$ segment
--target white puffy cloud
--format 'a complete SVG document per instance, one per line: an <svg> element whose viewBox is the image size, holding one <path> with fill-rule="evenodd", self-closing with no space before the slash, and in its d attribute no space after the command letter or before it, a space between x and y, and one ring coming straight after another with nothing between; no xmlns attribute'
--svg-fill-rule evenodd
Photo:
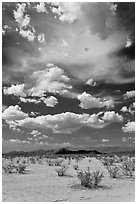
<svg viewBox="0 0 137 204"><path fill-rule="evenodd" d="M26 3L18 3L17 5L17 9L15 10L13 10L14 17L16 21L19 25L19 27L23 28L21 27L27 27L29 25L30 21L30 16L26 14L27 15L24 15L26 7Z"/></svg>
<svg viewBox="0 0 137 204"><path fill-rule="evenodd" d="M127 91L124 95L124 99L128 99L134 97L135 97L135 91L133 90L131 91Z"/></svg>
<svg viewBox="0 0 137 204"><path fill-rule="evenodd" d="M37 135L42 135L40 134L42 133L36 130L34 130L31 132L29 133L35 137L39 136Z"/></svg>
<svg viewBox="0 0 137 204"><path fill-rule="evenodd" d="M31 76L29 76L25 83L13 85L10 86L12 87L4 87L3 90L4 94L10 95L12 94L16 96L21 96L20 99L22 102L27 103L27 102L34 103L39 103L42 101L49 106L53 107L54 104L57 104L57 99L54 97L53 96L46 99L42 98L44 97L46 92L63 95L68 97L72 97L72 98L77 96L78 95L70 91L72 88L72 86L70 84L70 78L66 75L62 69L58 67L53 64L47 64L47 68L43 70L33 72ZM31 98L32 99L27 98L23 98L28 96L34 97L36 96L40 97L39 99Z"/></svg>
<svg viewBox="0 0 137 204"><path fill-rule="evenodd" d="M122 122L123 121L123 117L117 113L116 113L113 111L109 111L105 112L103 117L101 118L105 121L112 122Z"/></svg>
<svg viewBox="0 0 137 204"><path fill-rule="evenodd" d="M46 98L42 97L41 100L43 100L43 102L47 105L45 106L51 107L55 107L56 103L57 105L58 103L57 99L53 96L51 96Z"/></svg>
<svg viewBox="0 0 137 204"><path fill-rule="evenodd" d="M72 23L76 20L78 19L81 14L81 3L79 2L61 2L58 4L58 8L53 7L52 9L51 7L52 12L58 15L60 20L63 21L70 23Z"/></svg>
<svg viewBox="0 0 137 204"><path fill-rule="evenodd" d="M84 109L95 108L101 108L105 106L108 108L113 107L114 105L114 103L112 99L110 99L104 100L104 101L99 98L96 98L91 95L86 93L87 92L84 92L80 95L78 95L78 100L81 102L79 106Z"/></svg>
<svg viewBox="0 0 137 204"><path fill-rule="evenodd" d="M122 107L120 111L125 112L129 112L128 108L126 107L128 106L123 106L125 107Z"/></svg>
<svg viewBox="0 0 137 204"><path fill-rule="evenodd" d="M18 126L19 126L31 129L41 128L45 129L49 129L53 130L54 133L70 133L73 131L75 131L80 128L84 126L86 126L96 128L100 128L104 127L104 126L109 123L105 123L103 120L99 119L97 115L93 114L94 115L84 114L77 114L70 112L64 112L66 113L62 113L54 115L46 115L38 116L34 118L30 118L28 117L22 120L18 120Z"/></svg>
<svg viewBox="0 0 137 204"><path fill-rule="evenodd" d="M27 40L31 42L34 41L35 37L36 37L35 34L36 31L35 31L34 27L31 26L30 23L31 18L30 17L28 14L24 14L26 13L26 8L27 4L25 3L18 3L15 11L14 9L13 12L15 20L18 24L18 28L16 28L16 31L19 32L19 33L22 37L27 39Z"/></svg>
<svg viewBox="0 0 137 204"><path fill-rule="evenodd" d="M27 38L28 41L34 41L35 37L34 32L33 32L30 30L26 30L20 29L19 33L23 38Z"/></svg>
<svg viewBox="0 0 137 204"><path fill-rule="evenodd" d="M91 78L92 79L88 79L86 83L87 84L91 86L97 86L99 84L96 82Z"/></svg>
<svg viewBox="0 0 137 204"><path fill-rule="evenodd" d="M43 96L45 92L58 93L62 94L65 89L66 91L72 88L72 86L70 85L68 85L68 83L70 79L67 77L62 69L56 66L52 65L50 65L50 67L44 70L40 71L33 72L33 73L29 78L27 83L29 84L29 88L28 91L29 95L33 96L37 96L41 97Z"/></svg>
<svg viewBox="0 0 137 204"><path fill-rule="evenodd" d="M8 121L20 120L24 119L28 117L28 114L24 113L18 105L14 105L16 106L10 106L6 109L4 111L2 115L3 119L7 120Z"/></svg>
<svg viewBox="0 0 137 204"><path fill-rule="evenodd" d="M135 112L135 111L131 109L134 109L134 103L130 105L128 109L127 106L122 107L120 111L124 113L127 113L125 112L132 114L132 116Z"/></svg>
<svg viewBox="0 0 137 204"><path fill-rule="evenodd" d="M43 2L38 3L35 7L36 11L40 13L43 12L48 12L46 10L45 3Z"/></svg>
<svg viewBox="0 0 137 204"><path fill-rule="evenodd" d="M38 41L41 43L45 42L45 35L42 33L40 33L37 37Z"/></svg>
<svg viewBox="0 0 137 204"><path fill-rule="evenodd" d="M22 84L17 84L15 85L11 85L11 87L4 87L3 89L3 93L6 95L12 95L12 94L16 96L20 96L25 97L26 95L24 92L24 86L26 85Z"/></svg>
<svg viewBox="0 0 137 204"><path fill-rule="evenodd" d="M132 122L127 122L129 123L125 124L124 128L123 126L122 129L125 133L128 132L135 132L135 122L133 120Z"/></svg>

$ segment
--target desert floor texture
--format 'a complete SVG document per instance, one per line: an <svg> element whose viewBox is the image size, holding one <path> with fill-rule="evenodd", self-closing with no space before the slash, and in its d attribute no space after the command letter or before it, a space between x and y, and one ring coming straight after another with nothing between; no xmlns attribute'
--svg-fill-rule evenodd
<svg viewBox="0 0 137 204"><path fill-rule="evenodd" d="M116 179L110 178L107 171L101 162L95 158L92 158L90 162L86 158L78 163L80 169L85 169L89 166L91 170L100 170L104 173L104 177L100 184L100 186L96 189L88 189L81 186L78 178L77 177L77 173L72 166L76 163L72 160L67 171L67 175L59 177L55 171L56 167L54 166L49 166L44 160L43 165L37 164L32 164L27 167L30 173L26 174L12 174L6 175L8 174L3 173L2 180L3 186L2 191L3 199L2 197L3 202L130 202L135 201L135 180L128 178L120 179Z"/></svg>

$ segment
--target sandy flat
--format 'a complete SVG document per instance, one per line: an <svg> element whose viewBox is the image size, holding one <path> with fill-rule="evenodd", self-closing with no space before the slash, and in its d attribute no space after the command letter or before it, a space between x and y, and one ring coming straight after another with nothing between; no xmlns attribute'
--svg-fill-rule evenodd
<svg viewBox="0 0 137 204"><path fill-rule="evenodd" d="M15 174L7 175L3 172L3 184L2 182L3 187L2 192L3 198L3 202L52 202L50 201L58 202L114 202L112 201L119 202L130 202L135 201L135 181L129 178L119 179L114 179L110 178L107 171L102 164L102 163L94 158L91 159L90 163L86 157L84 160L78 163L80 169L84 169L89 166L91 170L100 170L104 172L104 177L98 189L88 189L81 187L80 182L77 177L77 173L72 166L77 162L73 161L71 162L67 171L67 175L62 177L58 176L55 170L57 167L49 167L45 161L43 165L35 164L28 166L29 173L27 174L19 175Z"/></svg>

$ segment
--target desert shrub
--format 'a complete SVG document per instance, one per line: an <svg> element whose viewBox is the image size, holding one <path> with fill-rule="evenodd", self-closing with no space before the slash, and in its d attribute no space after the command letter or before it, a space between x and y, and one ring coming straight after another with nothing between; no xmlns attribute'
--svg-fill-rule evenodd
<svg viewBox="0 0 137 204"><path fill-rule="evenodd" d="M52 159L48 159L46 160L49 166L54 166L54 163Z"/></svg>
<svg viewBox="0 0 137 204"><path fill-rule="evenodd" d="M107 166L107 169L111 178L118 178L119 176L120 167L111 165Z"/></svg>
<svg viewBox="0 0 137 204"><path fill-rule="evenodd" d="M66 172L68 168L67 166L63 166L59 167L61 168L55 169L59 177L60 176L65 176L66 174Z"/></svg>
<svg viewBox="0 0 137 204"><path fill-rule="evenodd" d="M11 164L6 164L8 165L4 164L2 166L3 171L8 174L13 173L14 172L15 166Z"/></svg>
<svg viewBox="0 0 137 204"><path fill-rule="evenodd" d="M112 159L114 158L109 157L105 157L101 159L103 165L106 167L110 165L113 165L114 160Z"/></svg>
<svg viewBox="0 0 137 204"><path fill-rule="evenodd" d="M135 164L133 160L131 159L126 160L128 161L123 161L122 163L122 167L123 173L125 176L129 176L130 177L134 176L135 168Z"/></svg>
<svg viewBox="0 0 137 204"><path fill-rule="evenodd" d="M75 170L79 170L79 166L76 164L74 165L73 166Z"/></svg>
<svg viewBox="0 0 137 204"><path fill-rule="evenodd" d="M63 159L55 159L53 162L55 166L61 166L63 161Z"/></svg>
<svg viewBox="0 0 137 204"><path fill-rule="evenodd" d="M15 167L15 168L17 172L17 173L22 174L26 173L27 172L26 169L26 165L24 164L20 164L16 166Z"/></svg>
<svg viewBox="0 0 137 204"><path fill-rule="evenodd" d="M32 164L36 164L36 161L34 157L31 157L30 160L31 165Z"/></svg>
<svg viewBox="0 0 137 204"><path fill-rule="evenodd" d="M98 186L98 185L101 181L103 177L104 177L102 172L98 171L91 172L89 169L86 171L82 171L78 172L77 177L80 179L81 183L82 186L90 188L94 188Z"/></svg>

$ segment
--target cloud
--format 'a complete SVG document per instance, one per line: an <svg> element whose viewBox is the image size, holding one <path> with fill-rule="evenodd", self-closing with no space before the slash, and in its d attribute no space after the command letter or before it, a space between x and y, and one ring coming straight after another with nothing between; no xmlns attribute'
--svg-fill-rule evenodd
<svg viewBox="0 0 137 204"><path fill-rule="evenodd" d="M38 35L37 38L40 43L46 42L45 41L45 35L42 33Z"/></svg>
<svg viewBox="0 0 137 204"><path fill-rule="evenodd" d="M8 79L5 73L5 79L10 80L14 78L18 79L16 72L19 72L18 67L18 61L19 59L22 69L22 74L30 74L35 68L35 71L39 70L39 64L45 64L51 62L60 66L68 73L72 76L86 83L91 77L95 82L102 81L108 83L120 83L120 84L133 82L135 79L134 74L135 60L129 56L120 55L119 52L124 48L126 53L129 48L125 48L126 41L129 34L129 28L127 31L125 23L120 23L120 17L117 10L113 8L113 3L102 2L95 3L91 2L81 3L80 2L70 3L61 2L56 4L52 3L46 4L47 10L51 9L54 13L49 12L45 14L40 14L36 13L36 17L34 17L33 12L31 18L31 9L34 8L34 3L31 4L28 10L24 4L22 12L21 10L20 18L23 18L29 10L32 26L34 24L37 29L35 34L32 29L33 27L29 24L28 28L21 28L25 31L29 30L36 36L42 33L46 36L46 44L42 46L42 50L37 55L38 46L35 39L31 49L37 52L33 55L28 52L26 58L26 50L27 45L23 45L21 51L21 55L19 55L18 51L10 54L9 58L14 59L14 63L13 67L7 65L8 69L11 73ZM69 46L62 46L62 42L63 40L67 42ZM16 7L16 12L21 9L21 3ZM58 16L55 20L54 15ZM18 59L15 60L18 53Z"/></svg>
<svg viewBox="0 0 137 204"><path fill-rule="evenodd" d="M7 106L6 105L2 105L2 113L6 108L7 110Z"/></svg>
<svg viewBox="0 0 137 204"><path fill-rule="evenodd" d="M129 123L125 124L124 128L123 126L122 129L125 133L127 132L131 132L129 133L135 132L135 122L133 120L132 122L127 122Z"/></svg>
<svg viewBox="0 0 137 204"><path fill-rule="evenodd" d="M112 122L122 122L123 121L123 117L117 113L116 113L113 111L109 111L105 112L103 117L101 118L105 121Z"/></svg>
<svg viewBox="0 0 137 204"><path fill-rule="evenodd" d="M51 107L55 107L56 103L57 105L58 103L57 99L53 96L51 96L46 98L42 97L41 100L43 100L43 102L47 105L45 106Z"/></svg>
<svg viewBox="0 0 137 204"><path fill-rule="evenodd" d="M122 107L120 111L123 111L121 112L126 113L127 112L132 114L132 115L136 112L133 110L131 110L135 108L134 105L134 103L130 105L128 109L127 106Z"/></svg>
<svg viewBox="0 0 137 204"><path fill-rule="evenodd" d="M97 86L99 84L96 82L91 78L87 80L86 84L87 84L91 86Z"/></svg>
<svg viewBox="0 0 137 204"><path fill-rule="evenodd" d="M100 119L98 117L96 114L91 115L87 114L76 114L71 112L67 112L54 115L43 115L35 117L36 118L31 117L31 118L26 116L28 115L22 112L20 108L19 111L20 115L16 113L16 108L18 107L12 107L12 110L14 110L14 113L12 113L12 117L11 118L11 114L7 114L9 116L5 117L6 114L5 113L4 113L3 117L6 121L9 125L9 123L14 127L24 127L28 129L33 129L33 130L37 128L47 129L51 129L54 133L70 133L82 127L86 126L94 128L102 128L108 124L109 123L107 123ZM14 121L15 119L16 123ZM13 116L14 114L14 118Z"/></svg>
<svg viewBox="0 0 137 204"><path fill-rule="evenodd" d="M17 143L26 143L30 144L30 141L23 140L15 139L11 139L7 141L10 141L8 142Z"/></svg>
<svg viewBox="0 0 137 204"><path fill-rule="evenodd" d="M50 106L50 102L52 104L51 106L52 108L54 104L57 104L57 100L56 98L52 96L48 98L44 99L43 96L45 96L45 93L51 93L58 94L70 97L77 97L75 96L77 95L70 91L72 88L72 86L70 84L70 78L65 74L64 70L58 67L53 64L47 64L47 65L46 69L39 71L37 71L33 72L31 76L27 76L29 77L25 80L25 83L21 84L11 85L11 87L4 87L3 90L4 94L10 95L12 94L16 96L21 96L20 99L22 102L27 103L25 102L35 103L39 103L43 100L45 104L49 104L46 106ZM33 98L34 99L25 98L23 98L29 96L34 97L36 96L40 98L37 100Z"/></svg>
<svg viewBox="0 0 137 204"><path fill-rule="evenodd" d="M43 2L41 2L35 6L36 11L40 13L43 12L41 13L46 12L48 12L46 10L45 3Z"/></svg>
<svg viewBox="0 0 137 204"><path fill-rule="evenodd" d="M53 7L52 6L51 11L54 13L58 15L60 20L63 21L67 22L71 24L72 23L76 20L78 19L81 14L81 3L73 2L74 3L70 2L68 4L68 2L66 3L62 2L58 4L58 8ZM51 5L53 5L52 3Z"/></svg>
<svg viewBox="0 0 137 204"><path fill-rule="evenodd" d="M6 109L4 111L2 115L3 119L9 121L20 120L24 119L28 117L28 114L24 113L18 105L14 105L16 106L10 106Z"/></svg>
<svg viewBox="0 0 137 204"><path fill-rule="evenodd" d="M34 33L32 31L28 30L26 30L20 29L19 33L23 38L27 38L28 41L34 41L35 37ZM39 39L39 38L38 37L38 39Z"/></svg>
<svg viewBox="0 0 137 204"><path fill-rule="evenodd" d="M133 90L131 91L127 91L124 95L124 99L128 99L134 97L135 97L135 91Z"/></svg>
<svg viewBox="0 0 137 204"><path fill-rule="evenodd" d="M37 104L41 103L41 100L32 99L26 98L28 99L21 97L20 96L20 101L26 103L32 103Z"/></svg>
<svg viewBox="0 0 137 204"><path fill-rule="evenodd" d="M114 101L111 99L109 99L104 101L99 98L95 98L95 97L91 95L86 93L87 92L84 92L80 95L78 95L78 100L81 102L79 106L84 109L95 108L101 108L105 106L108 108L113 107L114 105Z"/></svg>
<svg viewBox="0 0 137 204"><path fill-rule="evenodd" d="M42 135L40 134L42 133L36 130L34 130L31 132L29 133L35 137L39 136L37 135Z"/></svg>
<svg viewBox="0 0 137 204"><path fill-rule="evenodd" d="M25 97L26 95L24 92L24 84L17 84L15 85L11 85L11 87L4 87L3 89L3 93L6 95L12 95L12 94L16 96L20 96Z"/></svg>
<svg viewBox="0 0 137 204"><path fill-rule="evenodd" d="M21 3L23 4L18 3L17 6L17 10L13 10L14 17L20 28L25 27L25 28L29 25L30 21L30 16L28 14L24 15L26 7L26 3Z"/></svg>
<svg viewBox="0 0 137 204"><path fill-rule="evenodd" d="M109 142L109 140L107 139L102 139L102 142Z"/></svg>
<svg viewBox="0 0 137 204"><path fill-rule="evenodd" d="M27 89L29 95L33 96L37 96L41 97L45 95L43 94L46 92L55 93L59 93L59 94L63 93L64 89L66 91L72 88L72 86L70 85L68 85L68 83L70 80L65 74L63 70L60 68L56 66L52 65L53 66L49 65L52 66L44 70L40 71L33 72L33 73L28 79L27 83L29 88L28 87L28 91Z"/></svg>

